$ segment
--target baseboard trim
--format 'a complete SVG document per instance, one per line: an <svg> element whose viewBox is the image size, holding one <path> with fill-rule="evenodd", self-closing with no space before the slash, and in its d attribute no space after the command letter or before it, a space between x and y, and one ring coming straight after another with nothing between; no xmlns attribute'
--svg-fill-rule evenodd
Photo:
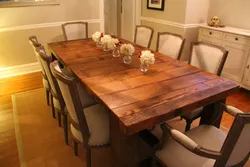
<svg viewBox="0 0 250 167"><path fill-rule="evenodd" d="M171 26L185 29L190 28L195 28L199 27L199 24L183 24L175 22L168 21L164 20L151 18L147 17L141 17L141 19L140 17L141 21L145 21L161 24Z"/></svg>
<svg viewBox="0 0 250 167"><path fill-rule="evenodd" d="M90 19L86 20L74 20L68 21L58 22L46 23L38 24L24 25L20 26L6 27L0 27L0 32L13 31L21 30L32 29L42 28L53 27L61 26L63 24L67 22L77 22L81 21L91 23L100 23L100 19Z"/></svg>
<svg viewBox="0 0 250 167"><path fill-rule="evenodd" d="M31 63L22 65L12 66L13 67L0 68L0 76L1 80L3 78L7 78L9 77L21 75L35 72L41 71L41 70L40 66L38 62L34 62L36 63Z"/></svg>

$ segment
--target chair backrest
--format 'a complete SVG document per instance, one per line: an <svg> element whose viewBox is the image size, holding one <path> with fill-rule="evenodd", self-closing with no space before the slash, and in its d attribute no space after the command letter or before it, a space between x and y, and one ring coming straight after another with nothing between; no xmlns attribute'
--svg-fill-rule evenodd
<svg viewBox="0 0 250 167"><path fill-rule="evenodd" d="M221 167L222 166L244 166L249 157L250 147L250 114L238 114L236 117L232 126L225 141L221 151L222 155L220 159L216 161L215 166Z"/></svg>
<svg viewBox="0 0 250 167"><path fill-rule="evenodd" d="M67 41L70 40L84 39L88 38L88 23L86 22L71 22L63 24L62 23L62 28L65 40Z"/></svg>
<svg viewBox="0 0 250 167"><path fill-rule="evenodd" d="M185 40L186 39L183 39L181 35L171 33L167 32L160 32L158 33L157 46L156 51L171 57L178 60L181 58L181 54L184 46Z"/></svg>
<svg viewBox="0 0 250 167"><path fill-rule="evenodd" d="M135 34L134 43L135 43L141 46L149 48L151 44L152 39L154 31L152 28L145 26L136 26Z"/></svg>
<svg viewBox="0 0 250 167"><path fill-rule="evenodd" d="M47 76L46 76L44 68L41 62L40 57L36 50L36 48L41 46L41 45L38 41L36 37L37 36L33 36L29 37L29 42L32 47L33 50L39 64L41 68L42 73L44 78L47 78ZM45 52L45 51L46 50L42 51Z"/></svg>
<svg viewBox="0 0 250 167"><path fill-rule="evenodd" d="M45 52L44 51L44 47L42 46L39 47L38 46L36 50L38 55L40 56L41 62L44 68L44 70L46 74L49 84L50 84L51 92L54 98L55 98L59 101L61 109L64 109L65 105L64 104L63 98L59 87L57 82L53 75L52 75L50 67L50 63L52 62L52 57L47 56Z"/></svg>
<svg viewBox="0 0 250 167"><path fill-rule="evenodd" d="M29 39L29 41L35 52L36 47L39 47L40 45L40 44L37 39L36 36L30 36Z"/></svg>
<svg viewBox="0 0 250 167"><path fill-rule="evenodd" d="M224 66L228 53L224 48L219 46L202 42L191 43L191 53L189 63L190 64L197 67L207 71L214 74L220 75Z"/></svg>
<svg viewBox="0 0 250 167"><path fill-rule="evenodd" d="M82 107L80 98L79 93L77 90L77 83L79 82L77 78L72 76L69 76L62 72L60 70L58 63L58 61L54 61L50 66L53 75L56 79L61 90L68 112L69 115L72 121L72 123L76 128L79 126L81 132L84 139L85 144L87 145L90 134L89 133L89 127L88 129L86 118Z"/></svg>

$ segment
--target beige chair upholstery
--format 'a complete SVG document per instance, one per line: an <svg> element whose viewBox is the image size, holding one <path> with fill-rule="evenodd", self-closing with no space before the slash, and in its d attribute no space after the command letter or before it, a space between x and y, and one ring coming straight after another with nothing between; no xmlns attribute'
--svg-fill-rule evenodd
<svg viewBox="0 0 250 167"><path fill-rule="evenodd" d="M249 135L250 129L250 124L246 124L248 125L245 125L241 134L231 154L228 161L226 166L233 166L241 162L243 158L244 158L249 154L250 148L250 133Z"/></svg>
<svg viewBox="0 0 250 167"><path fill-rule="evenodd" d="M40 43L39 44L37 38L35 36L31 36L30 38L29 36L29 42L32 47L33 50L37 60L41 68L42 73L43 77L43 83L44 89L45 87L48 91L50 87L49 88L49 84L45 73L44 68L42 65L40 58L40 57L36 51L36 48L42 45Z"/></svg>
<svg viewBox="0 0 250 167"><path fill-rule="evenodd" d="M61 126L61 115L63 116L64 122L63 120L64 125L65 143L68 144L68 137L67 118L67 111L65 107L65 105L60 89L56 80L52 74L50 67L50 63L52 62L52 57L46 55L44 48L41 46L36 49L36 51L40 58L42 66L44 67L44 71L46 75L50 86L50 90L52 97L51 102L52 100L52 112L54 119L55 117L55 113L57 113L58 121L58 125Z"/></svg>
<svg viewBox="0 0 250 167"><path fill-rule="evenodd" d="M202 42L198 42L196 43L192 43L190 61L189 59L189 64L190 64L199 68L200 68L209 72L220 76L227 58L228 52L222 47ZM182 118L186 119L187 123L186 130L189 130L191 125L192 121L198 118L203 109L204 108L199 108L197 109L189 112L182 115Z"/></svg>
<svg viewBox="0 0 250 167"><path fill-rule="evenodd" d="M43 80L42 80L44 88L49 89L50 88L48 80L43 78Z"/></svg>
<svg viewBox="0 0 250 167"><path fill-rule="evenodd" d="M181 57L182 50L185 42L185 39L181 38L183 37L179 35L166 32L160 32L158 33L157 46L157 51L161 53L171 57L179 60Z"/></svg>
<svg viewBox="0 0 250 167"><path fill-rule="evenodd" d="M192 46L190 59L189 63L192 65L207 71L214 74L220 75L227 57L228 52L223 48L219 46L214 45L205 43L203 42L200 42L196 43L192 43Z"/></svg>
<svg viewBox="0 0 250 167"><path fill-rule="evenodd" d="M55 84L52 77L52 74L51 74L48 62L41 58L40 59L41 63L44 69L44 71L46 75L51 88L52 93L53 91L52 95L53 94L57 95L57 90L56 92ZM44 52L44 48L43 47L39 47L38 49L37 47L37 51L36 53L39 57L39 54ZM45 53L44 56L47 56L48 59L50 59Z"/></svg>
<svg viewBox="0 0 250 167"><path fill-rule="evenodd" d="M235 117L235 119L227 136L222 130L210 125L202 125L193 129L189 131L184 134L177 130L173 129L165 123L160 125L163 131L163 133L160 144L157 148L160 148L155 154L158 160L167 166L176 167L198 167L202 166L217 167L226 166L224 167L239 166L244 166L249 157L250 153L250 114L246 114L238 109L221 103L221 108L231 115Z"/></svg>
<svg viewBox="0 0 250 167"><path fill-rule="evenodd" d="M98 104L95 105L90 107L85 108L83 111L86 117L86 120L89 127L90 135L91 133L89 140L89 145L94 146L98 146L108 144L110 140L109 129L109 120L107 111L102 107ZM81 132L75 128L73 127L75 126L71 125L71 131L74 137L79 141L83 143L83 140Z"/></svg>
<svg viewBox="0 0 250 167"><path fill-rule="evenodd" d="M149 48L151 44L152 39L154 31L152 28L145 26L136 26L135 37L134 42L139 45L145 47Z"/></svg>
<svg viewBox="0 0 250 167"><path fill-rule="evenodd" d="M62 95L66 104L67 110L71 120L70 130L74 139L74 152L77 157L78 153L78 143L82 143L85 149L86 161L87 167L91 167L91 149L94 147L101 147L106 146L110 143L109 120L109 116L107 111L99 104L92 105L85 99L81 99L79 88L81 86L79 83L79 79L75 77L66 75L65 73L61 73L58 69L59 68L57 60L50 65L53 74L57 80L57 81L62 93ZM92 98L87 96L87 92L85 90L84 98ZM85 89L82 87L81 92ZM83 106L90 106L84 108Z"/></svg>
<svg viewBox="0 0 250 167"><path fill-rule="evenodd" d="M61 108L59 100L53 97L53 103L55 108L59 110L61 110Z"/></svg>
<svg viewBox="0 0 250 167"><path fill-rule="evenodd" d="M215 162L215 160L203 157L200 156L195 154L188 150L172 138L168 138L168 140L166 140L162 150L156 152L156 156L167 166L172 167L201 167L208 162L213 165ZM197 147L196 143L202 146L202 147L211 149L212 150L220 151L225 140L226 136L226 134L218 129L212 126L204 125L197 127L185 133L185 136L188 136L183 138L183 140L187 140L187 137L193 140L195 143L192 143L192 141L189 141L193 147L193 150L196 146Z"/></svg>
<svg viewBox="0 0 250 167"><path fill-rule="evenodd" d="M88 38L88 23L86 22L68 22L70 23L66 23L62 25L63 33L66 41L71 40L84 39Z"/></svg>
<svg viewBox="0 0 250 167"><path fill-rule="evenodd" d="M57 79L58 84L61 90L67 109L72 121L74 122L71 126L71 131L73 136L80 142L84 142L83 137L83 132L82 132L75 127L74 128L74 124L80 124L79 120L77 116L77 109L82 109L83 114L85 115L86 121L89 131L90 136L89 137L88 144L92 146L98 146L108 144L110 139L109 130L109 119L107 111L100 105L95 103L94 101L87 93L82 86L78 82L76 83L77 87L77 94L75 95L79 95L81 106L76 106L76 102L73 101L72 94L70 90L69 86L59 79ZM59 66L54 61L54 67L50 67L52 68L58 72L60 72L59 70ZM67 78L66 74L61 73L61 75L63 75ZM94 103L96 105L91 105Z"/></svg>

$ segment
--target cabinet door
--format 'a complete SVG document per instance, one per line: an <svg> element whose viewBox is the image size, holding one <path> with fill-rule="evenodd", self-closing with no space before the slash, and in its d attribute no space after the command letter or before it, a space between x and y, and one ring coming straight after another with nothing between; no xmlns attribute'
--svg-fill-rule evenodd
<svg viewBox="0 0 250 167"><path fill-rule="evenodd" d="M248 58L247 64L246 64L243 78L242 82L243 86L246 85L248 87L250 87L250 53L247 55L249 55Z"/></svg>
<svg viewBox="0 0 250 167"><path fill-rule="evenodd" d="M242 45L237 44L229 42L223 42L223 47L230 52L228 56L222 72L222 76L231 79L235 81L240 82L242 81L244 72L246 66L247 56L248 58L249 47Z"/></svg>

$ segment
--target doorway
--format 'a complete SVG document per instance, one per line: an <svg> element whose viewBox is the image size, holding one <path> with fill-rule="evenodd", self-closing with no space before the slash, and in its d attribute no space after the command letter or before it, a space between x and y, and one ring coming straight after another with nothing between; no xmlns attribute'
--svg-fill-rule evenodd
<svg viewBox="0 0 250 167"><path fill-rule="evenodd" d="M141 0L104 0L104 16L105 24L104 29L105 27L105 33L115 35L122 38L127 40L132 41L134 40L134 36L135 30L136 25L140 25L141 7Z"/></svg>

